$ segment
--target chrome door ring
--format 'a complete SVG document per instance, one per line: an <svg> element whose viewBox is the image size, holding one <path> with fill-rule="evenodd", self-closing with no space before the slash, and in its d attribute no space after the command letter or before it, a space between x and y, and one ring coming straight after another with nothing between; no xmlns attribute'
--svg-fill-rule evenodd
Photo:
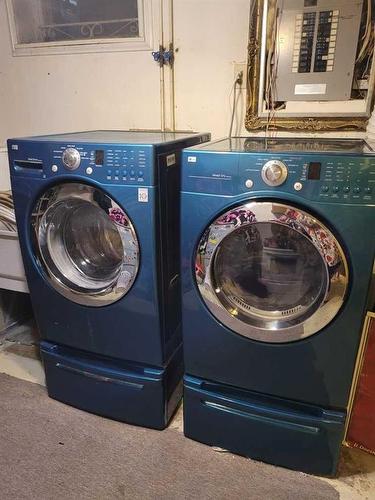
<svg viewBox="0 0 375 500"><path fill-rule="evenodd" d="M292 342L308 337L322 330L337 315L343 304L347 292L349 280L348 265L342 246L328 228L312 215L293 206L277 202L252 201L246 204L232 208L216 219L206 230L200 240L196 251L195 272L197 286L204 302L213 315L223 324L236 333L254 340L273 343ZM322 284L322 290L311 308L311 315L308 307L304 310L297 306L286 311L260 311L248 304L242 303L238 297L223 296L223 291L215 281L215 261L221 246L236 230L250 228L262 223L275 224L294 230L300 239L306 238L320 255L325 267L326 285ZM277 321L272 322L272 316L278 317ZM283 313L285 318L279 318ZM248 314L244 312L248 307Z"/></svg>

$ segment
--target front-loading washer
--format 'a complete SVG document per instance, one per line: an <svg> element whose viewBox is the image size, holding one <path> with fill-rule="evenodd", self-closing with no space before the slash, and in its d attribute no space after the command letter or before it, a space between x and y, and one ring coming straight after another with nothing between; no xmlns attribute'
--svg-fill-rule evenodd
<svg viewBox="0 0 375 500"><path fill-rule="evenodd" d="M48 392L51 397L85 410L130 423L158 428L165 427L181 397L182 358L179 286L179 193L181 148L208 140L209 136L204 134L104 131L94 131L8 140L8 147L11 178L20 244L35 315L42 339L41 352L46 374Z"/></svg>
<svg viewBox="0 0 375 500"><path fill-rule="evenodd" d="M183 333L185 362L184 401L185 436L254 458L308 472L330 475L335 473L345 429L346 413L374 259L375 241L374 223L375 157L367 144L360 140L276 139L231 138L184 150L182 184L182 255Z"/></svg>

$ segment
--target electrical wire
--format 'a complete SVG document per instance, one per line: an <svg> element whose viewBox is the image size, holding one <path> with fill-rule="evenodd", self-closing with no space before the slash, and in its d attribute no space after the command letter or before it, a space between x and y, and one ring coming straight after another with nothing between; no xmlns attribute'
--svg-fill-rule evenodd
<svg viewBox="0 0 375 500"><path fill-rule="evenodd" d="M274 18L274 25L272 31L272 35L269 53L267 59L267 77L266 104L268 112L266 127L265 131L266 139L269 135L269 130L275 120L277 110L281 109L283 105L276 107L274 106L277 101L277 88L276 84L278 67L280 54L280 38L279 36L283 10L284 4L284 0L282 0L280 6L276 2L276 10ZM275 133L276 135L276 128Z"/></svg>
<svg viewBox="0 0 375 500"><path fill-rule="evenodd" d="M368 74L370 66L370 64L372 61L373 57L374 43L374 39L373 39L368 51L367 57L367 61L361 76L361 79L365 79L366 76L370 76Z"/></svg>
<svg viewBox="0 0 375 500"><path fill-rule="evenodd" d="M269 128L271 119L271 115L273 103L272 98L272 90L273 86L272 81L274 74L272 63L272 60L274 55L276 40L277 16L275 15L269 51L267 55L266 68L266 76L267 74L266 83L265 100L266 104L267 114L267 119L265 133L266 137L268 137Z"/></svg>
<svg viewBox="0 0 375 500"><path fill-rule="evenodd" d="M243 80L243 75L242 71L240 72L239 72L233 84L231 94L233 91L233 97L232 110L230 126L229 131L229 138L231 138L233 133L233 129L235 114L237 107L237 85L241 85L241 84Z"/></svg>
<svg viewBox="0 0 375 500"><path fill-rule="evenodd" d="M362 62L368 53L369 47L371 46L374 36L374 28L372 25L372 11L371 0L367 0L367 13L366 28L363 36L362 37L362 42L363 40L362 46L357 56L356 63Z"/></svg>
<svg viewBox="0 0 375 500"><path fill-rule="evenodd" d="M239 90L241 90L241 86L243 81L244 76L241 70L236 77L231 90L231 95L233 91L233 98L231 118L230 126L229 131L229 138L231 138L233 133L234 120L237 107L237 101L240 96L240 91L237 97L237 86L239 86ZM253 26L252 24L256 3L257 2L253 1L251 3L249 19L249 38L251 34ZM246 84L248 91L248 96L249 102L252 97L250 93L251 91L249 65L246 72Z"/></svg>
<svg viewBox="0 0 375 500"><path fill-rule="evenodd" d="M364 80L369 81L373 60L373 56L375 37L375 28L373 20L373 13L372 0L367 0L367 12L362 14L361 27L361 39L360 37L361 46L358 48L354 71L354 81L356 84L356 92L360 99L365 99L367 94L367 90L363 91L360 87L360 82Z"/></svg>

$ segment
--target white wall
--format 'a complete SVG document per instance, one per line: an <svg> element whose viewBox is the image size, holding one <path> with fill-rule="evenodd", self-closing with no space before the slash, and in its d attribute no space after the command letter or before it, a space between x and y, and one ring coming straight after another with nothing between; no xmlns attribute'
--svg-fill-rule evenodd
<svg viewBox="0 0 375 500"><path fill-rule="evenodd" d="M6 148L0 148L0 191L5 191L10 190L10 180L8 170L8 163L7 152Z"/></svg>
<svg viewBox="0 0 375 500"><path fill-rule="evenodd" d="M232 90L235 74L235 63L245 62L247 58L247 51L250 5L250 0L175 0L174 16L175 46L178 50L175 66L176 124L178 129L211 131L214 138L228 135L232 105ZM237 135L264 135L264 132L247 132L244 127L244 122L246 107L246 91L242 90L237 103L235 126L233 130ZM363 132L328 132L325 136L344 137L363 137ZM322 132L299 134L306 136L321 136ZM295 132L280 132L276 135L296 135Z"/></svg>
<svg viewBox="0 0 375 500"><path fill-rule="evenodd" d="M174 0L174 22L175 46L177 50L175 66L176 125L178 129L211 131L214 137L226 136L229 130L232 104L231 92L235 74L234 63L246 62L250 4L250 0ZM238 104L239 116L237 116L239 122L244 121L245 96L243 91Z"/></svg>

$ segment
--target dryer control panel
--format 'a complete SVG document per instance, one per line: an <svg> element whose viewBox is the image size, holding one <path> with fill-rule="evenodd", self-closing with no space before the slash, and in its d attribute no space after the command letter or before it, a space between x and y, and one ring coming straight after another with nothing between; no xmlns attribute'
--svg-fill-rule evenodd
<svg viewBox="0 0 375 500"><path fill-rule="evenodd" d="M183 160L182 190L185 191L234 196L243 193L251 194L286 193L297 195L305 200L350 204L375 204L375 154L363 140L293 139L270 140L253 138L232 138L206 144L199 147L185 150Z"/></svg>
<svg viewBox="0 0 375 500"><path fill-rule="evenodd" d="M102 184L121 184L142 186L143 185L152 185L154 181L153 161L154 153L152 146L134 145L116 145L72 143L56 143L50 142L40 143L36 145L28 141L21 140L10 145L13 159L13 174L34 177L50 178L70 174L90 178Z"/></svg>
<svg viewBox="0 0 375 500"><path fill-rule="evenodd" d="M242 191L249 191L250 179L252 183L252 190L276 189L293 193L310 200L321 201L357 203L375 203L375 158L343 156L289 155L288 154L278 155L263 155L245 155L239 157L239 174ZM281 164L283 173L274 184L274 172L269 169L277 169ZM267 178L271 176L272 182Z"/></svg>

